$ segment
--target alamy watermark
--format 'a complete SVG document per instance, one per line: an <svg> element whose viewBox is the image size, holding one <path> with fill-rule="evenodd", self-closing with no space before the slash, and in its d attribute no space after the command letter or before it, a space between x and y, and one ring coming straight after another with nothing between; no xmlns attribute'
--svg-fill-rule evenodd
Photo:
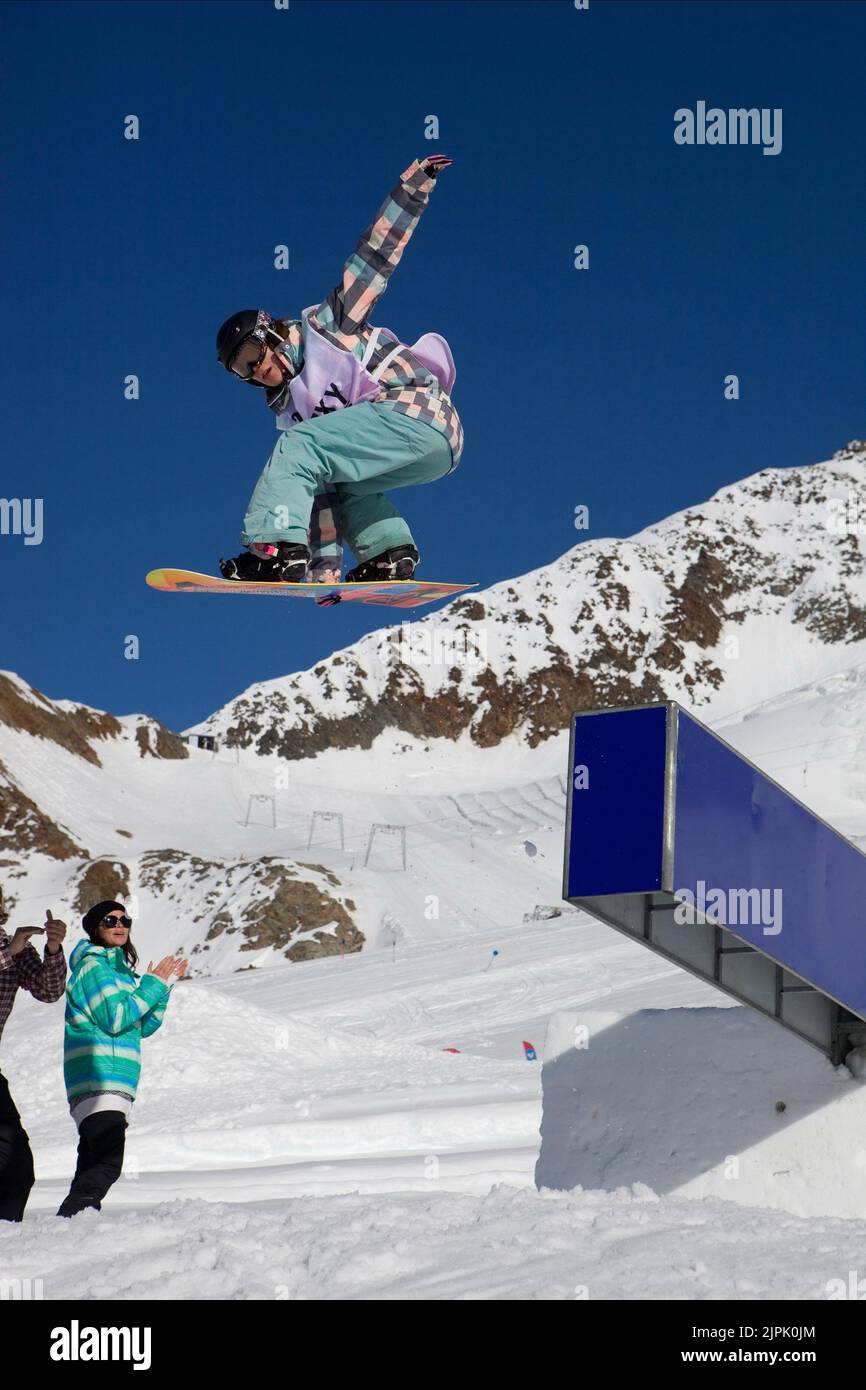
<svg viewBox="0 0 866 1390"><path fill-rule="evenodd" d="M0 498L0 535L5 536L9 535L24 536L24 545L40 545L43 539L43 498Z"/></svg>
<svg viewBox="0 0 866 1390"><path fill-rule="evenodd" d="M0 1282L0 1301L28 1301L44 1299L44 1280L40 1277L35 1278L1 1277Z"/></svg>
<svg viewBox="0 0 866 1390"><path fill-rule="evenodd" d="M835 535L862 534L866 533L866 502L861 495L850 490L846 497L826 499L825 508L826 513L824 523L826 529Z"/></svg>
<svg viewBox="0 0 866 1390"><path fill-rule="evenodd" d="M152 1329L148 1326L82 1326L78 1319L72 1319L69 1325L60 1325L52 1329L49 1356L52 1361L113 1361L132 1362L134 1370L148 1370L151 1364Z"/></svg>
<svg viewBox="0 0 866 1390"><path fill-rule="evenodd" d="M714 107L708 108L706 101L698 100L694 111L689 108L678 108L674 114L674 141L681 145L763 145L763 155L778 155L782 149L782 108L733 108L726 110Z"/></svg>
<svg viewBox="0 0 866 1390"><path fill-rule="evenodd" d="M866 1300L866 1279L860 1278L858 1270L849 1270L847 1280L836 1278L828 1280L825 1285L825 1293L831 1301L845 1300L860 1301Z"/></svg>
<svg viewBox="0 0 866 1390"><path fill-rule="evenodd" d="M704 880L698 880L694 890L687 888L675 889L673 895L677 902L674 912L674 920L681 925L694 923L696 913L709 922L730 927L739 925L760 926L764 936L776 936L782 931L782 890L778 888L709 888Z"/></svg>
<svg viewBox="0 0 866 1390"><path fill-rule="evenodd" d="M487 665L487 633L483 627L469 625L458 628L445 624L403 622L382 630L378 640L378 655L383 664L394 662L410 666L466 668L481 667Z"/></svg>

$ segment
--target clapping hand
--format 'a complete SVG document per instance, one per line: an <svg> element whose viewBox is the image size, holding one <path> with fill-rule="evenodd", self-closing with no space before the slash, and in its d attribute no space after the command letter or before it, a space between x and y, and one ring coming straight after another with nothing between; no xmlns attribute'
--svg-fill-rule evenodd
<svg viewBox="0 0 866 1390"><path fill-rule="evenodd" d="M176 979L180 979L186 972L188 965L187 959L173 956L165 956L155 967L152 961L148 965L146 973L155 975L168 985L173 984Z"/></svg>

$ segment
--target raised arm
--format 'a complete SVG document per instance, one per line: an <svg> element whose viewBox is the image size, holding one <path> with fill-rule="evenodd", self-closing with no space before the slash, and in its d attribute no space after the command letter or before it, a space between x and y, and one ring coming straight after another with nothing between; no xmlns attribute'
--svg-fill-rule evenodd
<svg viewBox="0 0 866 1390"><path fill-rule="evenodd" d="M46 953L42 959L33 946L29 945L12 959L16 970L18 986L30 992L40 1002L55 1002L63 996L66 982L66 961L62 949L52 953Z"/></svg>
<svg viewBox="0 0 866 1390"><path fill-rule="evenodd" d="M438 171L452 162L446 156L434 155L412 161L380 208L375 220L361 236L355 250L346 262L341 283L330 293L312 316L316 325L338 335L355 338L367 320L375 302L384 291L427 204Z"/></svg>

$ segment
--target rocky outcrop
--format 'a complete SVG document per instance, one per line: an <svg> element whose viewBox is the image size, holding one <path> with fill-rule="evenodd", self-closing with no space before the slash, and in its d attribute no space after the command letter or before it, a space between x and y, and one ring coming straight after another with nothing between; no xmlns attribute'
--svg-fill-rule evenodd
<svg viewBox="0 0 866 1390"><path fill-rule="evenodd" d="M48 817L30 797L25 794L0 763L0 867L10 867L15 865L19 856L32 852L43 854L52 859L65 860L83 856L87 851L76 842L70 833Z"/></svg>
<svg viewBox="0 0 866 1390"><path fill-rule="evenodd" d="M105 900L114 900L125 902L130 892L130 876L129 867L123 862L113 860L99 859L88 863L82 870L76 887L73 905L75 911L83 915L95 904Z"/></svg>
<svg viewBox="0 0 866 1390"><path fill-rule="evenodd" d="M141 857L138 882L142 889L170 904L177 918L181 937L190 929L200 940L189 949L192 962L223 938L236 938L233 943L240 956L271 948L293 961L361 950L365 939L352 914L357 911L353 898L342 895L339 877L321 865L298 863L269 855L252 860L208 860L176 850L150 851ZM177 949L187 949L188 943L178 943Z"/></svg>
<svg viewBox="0 0 866 1390"><path fill-rule="evenodd" d="M100 758L92 743L121 735L122 731L121 723L113 716L82 706L67 707L52 702L33 687L0 673L0 724L41 739L49 740L91 763L100 766Z"/></svg>
<svg viewBox="0 0 866 1390"><path fill-rule="evenodd" d="M148 719L137 727L135 735L136 744L142 757L150 756L162 759L184 759L189 757L189 751L182 738L168 730L156 720Z"/></svg>
<svg viewBox="0 0 866 1390"><path fill-rule="evenodd" d="M101 766L98 745L106 740L122 738L125 733L123 724L112 715L86 706L52 701L35 688L17 677L0 672L0 725L40 739L51 741L75 755L96 766ZM182 739L155 720L141 715L134 736L140 755L168 759L188 758L189 753Z"/></svg>

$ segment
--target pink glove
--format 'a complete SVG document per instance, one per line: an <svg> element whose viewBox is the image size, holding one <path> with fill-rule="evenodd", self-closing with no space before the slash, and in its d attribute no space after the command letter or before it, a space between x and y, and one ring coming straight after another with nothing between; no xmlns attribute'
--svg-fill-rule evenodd
<svg viewBox="0 0 866 1390"><path fill-rule="evenodd" d="M435 154L421 161L423 169L430 177L435 178L437 174L440 170L448 167L454 163L453 159L447 156L440 154Z"/></svg>

